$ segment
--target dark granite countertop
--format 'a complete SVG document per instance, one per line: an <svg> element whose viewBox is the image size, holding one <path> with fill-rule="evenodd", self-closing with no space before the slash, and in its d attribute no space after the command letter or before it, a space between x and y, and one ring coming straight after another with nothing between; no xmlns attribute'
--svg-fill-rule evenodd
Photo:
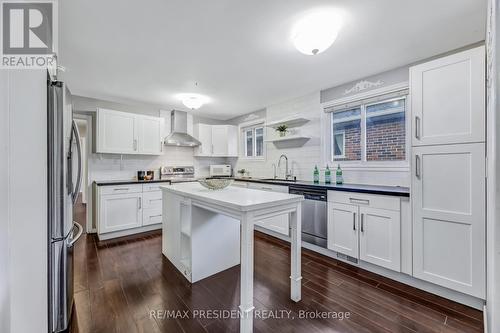
<svg viewBox="0 0 500 333"><path fill-rule="evenodd" d="M158 183L163 182L170 183L170 180L164 179L143 180L137 180L131 179L133 180L128 179L130 180L110 180L94 181L94 182L97 186L116 185L137 184Z"/></svg>
<svg viewBox="0 0 500 333"><path fill-rule="evenodd" d="M276 179L275 180L252 178L235 178L235 180L240 181L271 184L282 185L306 188L317 188L338 191L351 192L398 196L405 197L410 197L410 191L408 187L392 186L365 185L359 184L342 184L338 185L333 183L331 184L327 184L323 182L317 183L310 181L288 181Z"/></svg>

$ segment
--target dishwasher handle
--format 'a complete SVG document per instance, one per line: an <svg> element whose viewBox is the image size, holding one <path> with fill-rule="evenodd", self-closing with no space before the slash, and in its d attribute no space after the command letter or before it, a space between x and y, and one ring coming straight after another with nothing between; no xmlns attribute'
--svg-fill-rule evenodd
<svg viewBox="0 0 500 333"><path fill-rule="evenodd" d="M326 201L326 195L316 194L311 194L305 193L303 194L305 199L308 200L322 201Z"/></svg>
<svg viewBox="0 0 500 333"><path fill-rule="evenodd" d="M326 191L322 191L304 190L300 189L290 188L288 193L292 194L303 195L306 200L323 201L327 201L327 195Z"/></svg>

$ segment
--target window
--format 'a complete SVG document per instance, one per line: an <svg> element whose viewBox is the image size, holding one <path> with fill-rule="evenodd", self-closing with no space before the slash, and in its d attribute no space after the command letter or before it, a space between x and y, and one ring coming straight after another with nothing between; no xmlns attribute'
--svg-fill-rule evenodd
<svg viewBox="0 0 500 333"><path fill-rule="evenodd" d="M332 118L333 118L333 161L357 161L361 160L361 108L356 108L334 113Z"/></svg>
<svg viewBox="0 0 500 333"><path fill-rule="evenodd" d="M249 158L262 158L264 155L264 127L262 123L249 127L243 127L242 132L244 147L244 157Z"/></svg>
<svg viewBox="0 0 500 333"><path fill-rule="evenodd" d="M349 108L344 107L332 112L331 151L331 161L350 161L363 163L368 162L396 162L406 161L406 121L405 117L406 103L406 97L400 97L384 99L377 98L366 101L358 106Z"/></svg>
<svg viewBox="0 0 500 333"><path fill-rule="evenodd" d="M334 133L333 144L334 157L338 159L342 159L345 158L345 132L343 131L337 131Z"/></svg>

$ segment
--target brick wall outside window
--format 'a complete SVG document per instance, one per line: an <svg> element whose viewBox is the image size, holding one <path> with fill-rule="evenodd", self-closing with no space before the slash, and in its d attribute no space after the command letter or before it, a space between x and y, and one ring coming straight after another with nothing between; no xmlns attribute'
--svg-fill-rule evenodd
<svg viewBox="0 0 500 333"><path fill-rule="evenodd" d="M405 160L405 124L404 117L392 117L371 122L367 125L366 132L366 153L367 161L384 161Z"/></svg>
<svg viewBox="0 0 500 333"><path fill-rule="evenodd" d="M390 161L405 160L406 157L405 152L406 145L405 136L405 116L396 114L389 116L371 118L366 127L366 161ZM339 124L335 127L335 131L343 131L345 138L345 156L342 158L335 158L335 161L357 161L361 160L361 129L358 122Z"/></svg>

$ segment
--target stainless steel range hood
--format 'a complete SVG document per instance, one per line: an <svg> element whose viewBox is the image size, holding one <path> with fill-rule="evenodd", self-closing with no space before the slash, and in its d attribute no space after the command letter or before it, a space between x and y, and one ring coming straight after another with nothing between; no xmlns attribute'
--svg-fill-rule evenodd
<svg viewBox="0 0 500 333"><path fill-rule="evenodd" d="M171 113L171 134L164 140L164 144L168 146L178 146L193 147L198 146L202 143L192 136L187 133L187 113L182 111L172 110Z"/></svg>

